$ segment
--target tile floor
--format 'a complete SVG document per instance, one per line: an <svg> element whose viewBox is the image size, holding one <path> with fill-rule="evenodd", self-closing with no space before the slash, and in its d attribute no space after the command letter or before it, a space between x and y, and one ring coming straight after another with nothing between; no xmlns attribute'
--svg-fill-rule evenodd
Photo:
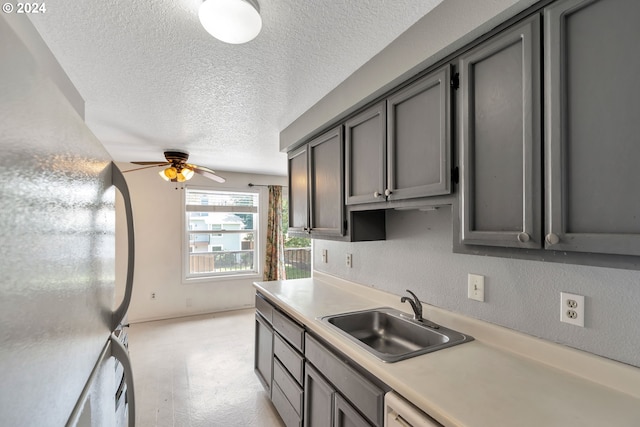
<svg viewBox="0 0 640 427"><path fill-rule="evenodd" d="M136 389L136 425L140 427L204 427L229 426L284 427L270 402L268 396L253 371L254 344L254 309L228 312L136 324L131 325L129 332L129 348L134 370L134 382Z"/></svg>

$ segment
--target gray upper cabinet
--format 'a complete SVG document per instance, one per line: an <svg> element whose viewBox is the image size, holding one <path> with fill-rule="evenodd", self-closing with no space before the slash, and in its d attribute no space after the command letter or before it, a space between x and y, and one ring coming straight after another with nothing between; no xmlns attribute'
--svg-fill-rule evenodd
<svg viewBox="0 0 640 427"><path fill-rule="evenodd" d="M344 219L344 187L343 183L344 169L344 161L343 157L344 149L342 126L339 126L317 138L309 143L309 168L310 226L312 235L335 236L343 236L345 232Z"/></svg>
<svg viewBox="0 0 640 427"><path fill-rule="evenodd" d="M350 205L391 200L401 200L447 194L451 193L451 113L450 65L447 65L394 94L384 101L375 105L347 121L345 125L346 155L346 204Z"/></svg>
<svg viewBox="0 0 640 427"><path fill-rule="evenodd" d="M289 232L300 235L306 234L315 237L344 236L345 232L343 180L344 172L344 161L343 157L344 149L342 126L338 126L290 153L288 157L289 166Z"/></svg>
<svg viewBox="0 0 640 427"><path fill-rule="evenodd" d="M462 187L462 243L525 248L540 248L542 244L541 169L541 116L540 57L540 17L535 15L483 43L460 57L459 64L461 97L460 116Z"/></svg>
<svg viewBox="0 0 640 427"><path fill-rule="evenodd" d="M308 147L305 145L288 154L288 173L289 205L289 231L293 233L307 233L309 229L309 212L308 175Z"/></svg>
<svg viewBox="0 0 640 427"><path fill-rule="evenodd" d="M640 101L640 58L638 54L640 3L636 0L568 0L557 2L545 9L545 124L546 190L546 248L558 250L633 255L640 255L640 198L637 193L640 180Z"/></svg>
<svg viewBox="0 0 640 427"><path fill-rule="evenodd" d="M345 122L345 158L346 166L345 175L346 205L380 201L385 199L384 193L386 185L386 113L385 102L377 104Z"/></svg>
<svg viewBox="0 0 640 427"><path fill-rule="evenodd" d="M450 99L451 95L450 82L451 78L450 66L447 66L427 76L387 99L387 184L385 188L385 194L388 200L404 199L449 194L451 193L451 150Z"/></svg>

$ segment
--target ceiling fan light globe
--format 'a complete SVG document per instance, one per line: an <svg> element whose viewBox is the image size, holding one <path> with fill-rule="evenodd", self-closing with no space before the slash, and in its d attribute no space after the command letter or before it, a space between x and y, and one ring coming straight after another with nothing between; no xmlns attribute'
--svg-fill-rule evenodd
<svg viewBox="0 0 640 427"><path fill-rule="evenodd" d="M166 177L170 180L177 178L178 172L176 168L172 166L173 167L166 168L163 172Z"/></svg>
<svg viewBox="0 0 640 427"><path fill-rule="evenodd" d="M186 180L186 179L182 174L178 174L176 178L177 182L185 182Z"/></svg>
<svg viewBox="0 0 640 427"><path fill-rule="evenodd" d="M195 172L191 169L187 167L186 167L181 170L180 175L182 175L183 176L185 180L189 180L193 177L194 173Z"/></svg>
<svg viewBox="0 0 640 427"><path fill-rule="evenodd" d="M202 25L209 34L222 41L231 44L240 44L245 43L255 38L261 30L262 22L257 1L253 0L205 0L201 5L199 9L199 18Z"/></svg>
<svg viewBox="0 0 640 427"><path fill-rule="evenodd" d="M165 173L165 170L162 170L158 172L159 176L164 180L168 182L169 180L170 182L170 178L167 177Z"/></svg>

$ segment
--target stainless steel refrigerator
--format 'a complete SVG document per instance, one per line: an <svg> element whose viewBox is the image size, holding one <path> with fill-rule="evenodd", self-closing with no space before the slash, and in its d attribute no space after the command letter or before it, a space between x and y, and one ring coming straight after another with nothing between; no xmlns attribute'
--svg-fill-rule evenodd
<svg viewBox="0 0 640 427"><path fill-rule="evenodd" d="M89 425L100 426L135 425L135 416L132 377L126 350L114 334L126 314L133 276L133 226L131 220L131 206L123 177L102 145L84 124L84 103L68 78L25 15L2 13L0 17L0 370L0 426L39 426ZM123 192L129 235L129 269L124 301L115 301L115 199L117 190ZM120 385L123 370L126 381Z"/></svg>

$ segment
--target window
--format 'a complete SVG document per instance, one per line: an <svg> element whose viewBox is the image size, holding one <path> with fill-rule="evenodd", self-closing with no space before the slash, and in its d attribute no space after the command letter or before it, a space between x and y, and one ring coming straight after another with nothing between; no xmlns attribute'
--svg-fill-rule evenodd
<svg viewBox="0 0 640 427"><path fill-rule="evenodd" d="M288 236L289 213L288 198L283 194L283 220L282 227L284 235L284 258L286 279L311 278L312 262L312 250L311 239L298 237Z"/></svg>
<svg viewBox="0 0 640 427"><path fill-rule="evenodd" d="M251 192L239 192L186 188L185 193L186 231L186 245L185 257L187 278L198 278L259 273L257 251L259 194Z"/></svg>

